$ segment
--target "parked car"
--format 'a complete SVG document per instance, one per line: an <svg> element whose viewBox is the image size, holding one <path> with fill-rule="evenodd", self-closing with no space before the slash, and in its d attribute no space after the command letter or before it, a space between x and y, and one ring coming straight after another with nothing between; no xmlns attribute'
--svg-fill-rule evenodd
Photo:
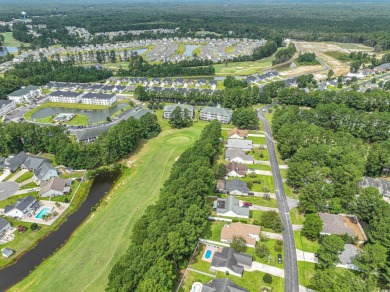
<svg viewBox="0 0 390 292"><path fill-rule="evenodd" d="M246 202L243 202L243 206L247 207L252 206L252 203L248 202L244 201Z"/></svg>
<svg viewBox="0 0 390 292"><path fill-rule="evenodd" d="M282 262L282 255L280 254L278 254L278 263L281 264L282 264L283 260Z"/></svg>

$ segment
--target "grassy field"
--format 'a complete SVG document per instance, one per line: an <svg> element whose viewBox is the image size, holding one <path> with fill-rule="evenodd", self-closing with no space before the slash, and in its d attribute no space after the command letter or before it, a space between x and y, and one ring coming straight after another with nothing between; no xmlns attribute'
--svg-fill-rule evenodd
<svg viewBox="0 0 390 292"><path fill-rule="evenodd" d="M56 160L54 155L49 153L42 153L38 156L40 157L48 159L50 159L53 166L57 166ZM83 174L82 172L81 174Z"/></svg>
<svg viewBox="0 0 390 292"><path fill-rule="evenodd" d="M76 114L74 118L67 122L66 123L66 124L71 125L80 125L84 126L88 125L88 116L80 114Z"/></svg>
<svg viewBox="0 0 390 292"><path fill-rule="evenodd" d="M3 34L5 38L4 42L4 46L14 47L18 47L22 44L21 42L17 40L12 37L12 32L4 32L6 33L1 33ZM24 45L26 45L25 43Z"/></svg>
<svg viewBox="0 0 390 292"><path fill-rule="evenodd" d="M304 215L299 213L299 212L298 208L295 207L290 210L290 213L292 224L303 224L304 220Z"/></svg>
<svg viewBox="0 0 390 292"><path fill-rule="evenodd" d="M268 188L268 192L274 193L275 191L273 178L272 176L258 175L255 178L248 176L244 178L240 178L240 180L242 180L246 182L251 182L252 186L248 188L252 191L257 192L261 192L266 191L264 187Z"/></svg>
<svg viewBox="0 0 390 292"><path fill-rule="evenodd" d="M263 197L253 196L235 196L236 198L240 200L249 202L253 204L253 205L257 205L266 207L277 208L278 206L277 200L275 199L270 198L269 200L264 199Z"/></svg>
<svg viewBox="0 0 390 292"><path fill-rule="evenodd" d="M204 283L202 284L210 282L213 278L208 276L191 271L187 271L187 273L184 281L182 285L178 291L181 292L187 292L191 290L192 286L193 283L197 282Z"/></svg>
<svg viewBox="0 0 390 292"><path fill-rule="evenodd" d="M222 229L225 224L229 224L227 222L219 221L213 221L215 222L208 221L208 228L207 228L205 233L203 236L204 238L209 239L215 241L220 241L220 237Z"/></svg>
<svg viewBox="0 0 390 292"><path fill-rule="evenodd" d="M233 282L240 286L249 290L250 291L262 291L261 288L266 287L272 287L272 292L280 292L284 291L284 279L279 277L272 276L272 284L268 284L263 281L263 276L264 278L265 273L257 271L255 272L244 272L243 277L239 277L231 275L228 276L221 272L218 272L217 277L220 278L229 278Z"/></svg>
<svg viewBox="0 0 390 292"><path fill-rule="evenodd" d="M252 164L247 166L249 167L247 168L251 169L254 168L252 169L260 170L271 171L271 166L267 165L259 164Z"/></svg>
<svg viewBox="0 0 390 292"><path fill-rule="evenodd" d="M249 137L245 140L252 140L252 143L255 144L259 144L266 145L266 138L264 137Z"/></svg>
<svg viewBox="0 0 390 292"><path fill-rule="evenodd" d="M302 236L300 231L294 231L294 237L296 248L301 250L303 251L315 253L317 252L320 246L318 242L319 241L314 241L314 242L308 239L304 236Z"/></svg>
<svg viewBox="0 0 390 292"><path fill-rule="evenodd" d="M108 281L108 275L116 262L126 251L131 240L132 231L134 224L142 215L148 206L158 198L160 188L169 175L171 167L178 156L187 148L193 144L198 137L205 123L197 122L193 127L180 130L166 130L157 137L143 144L136 152L122 162L131 165L131 170L125 173L119 180L96 212L91 215L79 228L68 241L64 247L46 261L28 277L10 291L104 291Z"/></svg>
<svg viewBox="0 0 390 292"><path fill-rule="evenodd" d="M311 281L313 277L315 274L315 264L313 263L307 262L303 262L299 261L298 264L298 272L299 284L304 286L308 288L314 289L316 288L311 285Z"/></svg>
<svg viewBox="0 0 390 292"><path fill-rule="evenodd" d="M218 64L214 65L216 72L216 76L234 75L236 76L245 75L249 75L262 72L266 68L272 66L272 61L274 60L274 56L271 56L257 61L253 61L239 62L230 63L226 66L225 64Z"/></svg>
<svg viewBox="0 0 390 292"><path fill-rule="evenodd" d="M29 171L30 172L27 172L22 175L15 180L15 182L20 183L30 179L33 177L33 172Z"/></svg>

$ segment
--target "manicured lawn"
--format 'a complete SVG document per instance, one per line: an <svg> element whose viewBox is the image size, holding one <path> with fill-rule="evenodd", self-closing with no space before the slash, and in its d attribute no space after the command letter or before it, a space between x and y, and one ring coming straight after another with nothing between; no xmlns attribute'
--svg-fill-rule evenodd
<svg viewBox="0 0 390 292"><path fill-rule="evenodd" d="M258 175L254 178L248 175L244 178L240 178L240 180L242 180L246 182L252 182L252 187L250 187L250 190L256 192L261 192L265 191L264 187L268 188L269 192L273 193L275 192L274 185L273 177L271 176Z"/></svg>
<svg viewBox="0 0 390 292"><path fill-rule="evenodd" d="M300 231L294 231L294 236L295 244L296 248L306 252L317 253L318 250L320 246L318 242L319 241L314 241L314 242L308 239L304 236L302 236Z"/></svg>
<svg viewBox="0 0 390 292"><path fill-rule="evenodd" d="M298 261L298 272L299 284L304 286L308 288L315 289L315 287L311 285L311 281L313 277L315 274L315 265L314 263Z"/></svg>
<svg viewBox="0 0 390 292"><path fill-rule="evenodd" d="M35 121L39 123L52 124L53 122L53 116L47 116L49 117L39 118L35 119Z"/></svg>
<svg viewBox="0 0 390 292"><path fill-rule="evenodd" d="M203 284L210 282L213 278L208 276L191 271L187 271L185 279L181 287L180 287L178 291L181 292L187 292L191 290L192 286L193 283L198 282L202 283Z"/></svg>
<svg viewBox="0 0 390 292"><path fill-rule="evenodd" d="M292 223L293 224L303 224L304 220L304 215L299 213L299 212L298 208L295 207L290 210L290 215Z"/></svg>
<svg viewBox="0 0 390 292"><path fill-rule="evenodd" d="M250 218L249 222L250 224L254 224L256 220L258 223L254 225L257 225L261 222L261 218L262 214L266 212L267 211L251 210L250 213L251 220ZM275 231L270 228L268 228L261 226L261 231L269 232L273 233L277 233Z"/></svg>
<svg viewBox="0 0 390 292"><path fill-rule="evenodd" d="M257 164L250 164L252 165L248 165L248 166L249 169L254 168L252 169L260 170L271 171L271 166L267 165Z"/></svg>
<svg viewBox="0 0 390 292"><path fill-rule="evenodd" d="M8 181L10 179L18 173L19 173L20 170L16 170L18 171L9 174L3 181Z"/></svg>
<svg viewBox="0 0 390 292"><path fill-rule="evenodd" d="M239 277L231 275L227 276L223 272L218 272L217 277L220 278L228 278L235 283L240 286L250 291L262 291L261 288L266 287L272 287L272 291L279 292L284 291L284 279L279 277L272 276L273 280L271 284L266 284L263 280L265 273L257 271L253 272L244 272L243 277Z"/></svg>
<svg viewBox="0 0 390 292"><path fill-rule="evenodd" d="M252 140L252 143L255 144L259 144L266 145L266 138L264 137L253 137L251 136L246 139L248 140Z"/></svg>
<svg viewBox="0 0 390 292"><path fill-rule="evenodd" d="M17 40L12 37L12 32L4 32L6 33L1 33L3 34L5 39L4 40L4 46L15 47L20 47L20 46L22 43L21 42ZM24 45L26 46L30 45L25 43Z"/></svg>
<svg viewBox="0 0 390 292"><path fill-rule="evenodd" d="M197 255L191 259L191 263L190 268L207 273L211 274L215 274L215 272L210 271L211 263L206 261L202 260L202 257L206 247L206 245L202 244L201 244Z"/></svg>
<svg viewBox="0 0 390 292"><path fill-rule="evenodd" d="M180 130L166 130L157 137L144 143L135 153L122 161L132 169L124 173L101 204L98 210L94 212L78 229L63 247L41 265L25 279L11 290L16 291L58 291L63 290L86 291L104 291L108 281L108 276L113 266L126 251L132 238L132 230L135 223L143 214L147 207L155 202L158 197L160 188L168 177L173 164L183 151L192 145L199 136L205 123L195 123L193 127Z"/></svg>
<svg viewBox="0 0 390 292"><path fill-rule="evenodd" d="M253 150L248 152L249 155L253 155L255 160L268 161L269 161L269 157L268 150L265 148L261 149L257 147L253 149Z"/></svg>
<svg viewBox="0 0 390 292"><path fill-rule="evenodd" d="M83 176L84 174L84 172L79 171L81 172L65 173L60 175L60 178L66 179L69 178L79 178Z"/></svg>
<svg viewBox="0 0 390 292"><path fill-rule="evenodd" d="M27 172L22 175L15 180L15 182L20 183L27 180L31 179L33 176L33 172L29 171L30 172Z"/></svg>
<svg viewBox="0 0 390 292"><path fill-rule="evenodd" d="M31 182L27 184L21 187L20 186L20 190L22 190L29 189L37 187L37 184L35 182Z"/></svg>
<svg viewBox="0 0 390 292"><path fill-rule="evenodd" d="M253 205L257 205L267 207L277 208L278 207L277 200L275 199L270 198L269 200L264 199L263 197L253 196L235 196L236 198L240 200L249 202L253 204Z"/></svg>
<svg viewBox="0 0 390 292"><path fill-rule="evenodd" d="M298 199L299 198L299 194L293 192L292 188L290 187L285 183L283 183L284 190L287 197Z"/></svg>
<svg viewBox="0 0 390 292"><path fill-rule="evenodd" d="M74 118L67 122L66 123L66 124L71 125L80 125L84 126L88 125L88 116L80 114L76 114Z"/></svg>
<svg viewBox="0 0 390 292"><path fill-rule="evenodd" d="M247 253L253 256L253 260L259 262L272 266L274 266L283 269L284 267L284 260L282 264L279 264L277 258L278 254L282 254L283 260L284 258L284 251L280 252L276 252L274 248L277 242L275 239L268 239L265 243L268 248L270 252L270 255L274 258L274 262L268 262L268 261L257 256L255 252L255 248L252 248L248 247L246 252L244 253Z"/></svg>
<svg viewBox="0 0 390 292"><path fill-rule="evenodd" d="M280 172L282 179L286 179L287 177L287 171L289 170L285 169L280 169Z"/></svg>
<svg viewBox="0 0 390 292"><path fill-rule="evenodd" d="M225 224L229 224L228 222L218 221L209 221L207 230L203 236L205 237L203 238L209 239L215 241L220 241L220 237L221 231L223 227Z"/></svg>
<svg viewBox="0 0 390 292"><path fill-rule="evenodd" d="M53 166L57 166L56 160L54 155L49 153L42 153L38 156L40 157L48 159L50 159Z"/></svg>
<svg viewBox="0 0 390 292"><path fill-rule="evenodd" d="M230 53L234 53L234 50L235 46L228 46L230 47L226 47L225 52L229 54Z"/></svg>
<svg viewBox="0 0 390 292"><path fill-rule="evenodd" d="M4 208L6 205L10 205L15 204L18 199L20 199L24 198L29 195L36 193L37 192L33 192L31 193L19 195L15 195L8 198L0 201L0 208Z"/></svg>

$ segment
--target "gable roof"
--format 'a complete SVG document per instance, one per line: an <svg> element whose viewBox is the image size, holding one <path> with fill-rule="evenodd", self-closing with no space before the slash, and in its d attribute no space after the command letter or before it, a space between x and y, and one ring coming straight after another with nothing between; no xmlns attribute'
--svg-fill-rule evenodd
<svg viewBox="0 0 390 292"><path fill-rule="evenodd" d="M29 169L33 169L34 170L39 168L42 164L46 162L50 162L50 160L48 159L35 156L28 156L26 160L23 162L23 166L24 166Z"/></svg>
<svg viewBox="0 0 390 292"><path fill-rule="evenodd" d="M243 273L244 269L245 268L241 265L250 266L252 265L252 256L248 255L249 254L240 253L236 252L233 248L224 247L221 252L215 252L212 259L211 266L218 267L224 267L228 268L236 273L241 274Z"/></svg>
<svg viewBox="0 0 390 292"><path fill-rule="evenodd" d="M355 245L351 244L345 244L344 247L344 252L343 250L341 254L339 254L339 259L342 265L352 264L352 259L353 259L357 256L359 249Z"/></svg>
<svg viewBox="0 0 390 292"><path fill-rule="evenodd" d="M356 236L355 232L350 228L347 227L343 219L343 216L335 214L322 213L318 213L323 223L322 233L331 234L343 235L346 233L351 236Z"/></svg>
<svg viewBox="0 0 390 292"><path fill-rule="evenodd" d="M13 92L7 95L10 96L21 96L26 94L30 92L31 91L40 89L40 87L38 86L28 85L28 86L20 88L20 89Z"/></svg>
<svg viewBox="0 0 390 292"><path fill-rule="evenodd" d="M205 107L199 112L202 114L209 114L223 116L227 117L231 117L233 112L233 111L228 109L216 107Z"/></svg>
<svg viewBox="0 0 390 292"><path fill-rule="evenodd" d="M235 162L232 162L226 166L227 171L230 172L234 171L240 175L245 175L247 173L248 169L247 165L243 164L239 164Z"/></svg>
<svg viewBox="0 0 390 292"><path fill-rule="evenodd" d="M7 205L4 210L4 212L5 214L9 212L14 209L16 209L24 213L25 213L26 209L32 204L38 203L34 197L30 195L26 197L17 201L14 205Z"/></svg>
<svg viewBox="0 0 390 292"><path fill-rule="evenodd" d="M247 155L242 149L238 148L233 148L231 149L226 149L225 156L225 158L230 160L236 158L241 158L242 160L249 161L254 161L254 157L251 155Z"/></svg>
<svg viewBox="0 0 390 292"><path fill-rule="evenodd" d="M57 174L57 170L53 167L51 163L45 162L41 165L41 167L35 170L34 169L34 174L38 180L44 180L45 176L50 172L55 171Z"/></svg>
<svg viewBox="0 0 390 292"><path fill-rule="evenodd" d="M114 97L115 95L116 94L111 94L95 93L89 92L81 97L84 99L104 99L108 100Z"/></svg>
<svg viewBox="0 0 390 292"><path fill-rule="evenodd" d="M1 217L0 218L0 231L4 228L10 224L10 222L6 220Z"/></svg>
<svg viewBox="0 0 390 292"><path fill-rule="evenodd" d="M50 180L41 182L40 186L40 190L39 195L45 194L47 192L51 190L59 191L60 192L64 192L66 185L70 182L67 180L56 177L51 179Z"/></svg>
<svg viewBox="0 0 390 292"><path fill-rule="evenodd" d="M248 135L248 130L241 130L237 128L235 128L231 130L228 133L228 137L231 137L233 135L237 135L243 138L247 137Z"/></svg>
<svg viewBox="0 0 390 292"><path fill-rule="evenodd" d="M220 236L221 240L228 240L226 241L232 240L234 236L239 236L245 239L246 243L253 245L255 245L257 240L258 239L253 236L250 235L259 235L261 230L260 226L253 225L249 224L245 224L240 222L235 222L237 223L232 223L224 225L222 229L221 234Z"/></svg>
<svg viewBox="0 0 390 292"><path fill-rule="evenodd" d="M228 139L226 144L225 147L230 148L250 149L254 148L253 147L253 145L252 140L233 139Z"/></svg>
<svg viewBox="0 0 390 292"><path fill-rule="evenodd" d="M233 196L231 195L224 199L220 198L216 200L215 204L217 205L215 206L218 214L223 214L228 212L232 212L237 215L242 216L249 217L249 208L240 206L240 201Z"/></svg>
<svg viewBox="0 0 390 292"><path fill-rule="evenodd" d="M230 180L226 180L225 185L225 190L228 191L235 191L237 190L243 193L248 193L249 191L249 187L248 189L247 183L235 178L236 179Z"/></svg>
<svg viewBox="0 0 390 292"><path fill-rule="evenodd" d="M81 95L82 94L78 92L68 91L57 91L59 90L52 92L49 94L49 97L52 96L71 97L77 97Z"/></svg>
<svg viewBox="0 0 390 292"><path fill-rule="evenodd" d="M11 171L14 171L19 168L22 163L28 158L28 154L27 154L23 151L20 152L13 157L9 159L7 159L4 165L9 167Z"/></svg>
<svg viewBox="0 0 390 292"><path fill-rule="evenodd" d="M201 292L248 292L250 291L240 287L228 279L221 279L215 278L209 283L207 283L202 286L202 288Z"/></svg>
<svg viewBox="0 0 390 292"><path fill-rule="evenodd" d="M187 109L189 112L193 112L194 111L194 107L190 105L184 104L172 104L170 105L166 105L164 108L164 112L169 111L167 112L171 112L178 107L182 110L183 110Z"/></svg>

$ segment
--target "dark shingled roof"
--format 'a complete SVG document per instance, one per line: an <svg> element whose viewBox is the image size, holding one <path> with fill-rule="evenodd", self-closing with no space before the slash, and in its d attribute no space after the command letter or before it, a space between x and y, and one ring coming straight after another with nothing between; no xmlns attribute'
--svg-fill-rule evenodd
<svg viewBox="0 0 390 292"><path fill-rule="evenodd" d="M0 218L0 231L4 228L10 224L9 222L1 217Z"/></svg>
<svg viewBox="0 0 390 292"><path fill-rule="evenodd" d="M235 272L235 273L242 274L245 268L241 265L250 266L252 265L252 256L247 254L241 253L236 252L234 249L230 248L224 247L221 252L215 252L211 264L212 267L226 267Z"/></svg>
<svg viewBox="0 0 390 292"><path fill-rule="evenodd" d="M28 158L28 155L23 151L22 151L13 157L9 159L5 162L5 166L8 166L12 172L19 168L22 163Z"/></svg>
<svg viewBox="0 0 390 292"><path fill-rule="evenodd" d="M211 282L203 285L201 292L248 292L250 291L240 287L228 279L222 279L214 278Z"/></svg>
<svg viewBox="0 0 390 292"><path fill-rule="evenodd" d="M249 192L249 188L247 187L247 183L242 181L238 179L234 179L232 180L227 180L225 184L225 190L229 192L235 191L237 190L243 193L247 193Z"/></svg>

